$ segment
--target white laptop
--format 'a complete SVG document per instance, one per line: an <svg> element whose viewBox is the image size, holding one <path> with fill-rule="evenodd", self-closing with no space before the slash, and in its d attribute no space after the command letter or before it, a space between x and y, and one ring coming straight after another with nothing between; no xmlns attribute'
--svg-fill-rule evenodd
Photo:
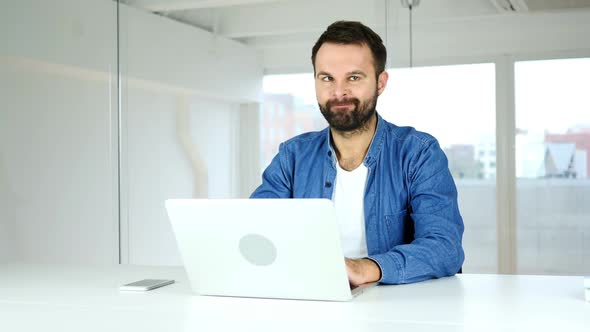
<svg viewBox="0 0 590 332"><path fill-rule="evenodd" d="M374 284L363 285L351 290L348 279L337 226L334 207L331 201L326 199L173 199L166 201L166 207L176 238L179 249L193 292L202 295L346 301Z"/></svg>

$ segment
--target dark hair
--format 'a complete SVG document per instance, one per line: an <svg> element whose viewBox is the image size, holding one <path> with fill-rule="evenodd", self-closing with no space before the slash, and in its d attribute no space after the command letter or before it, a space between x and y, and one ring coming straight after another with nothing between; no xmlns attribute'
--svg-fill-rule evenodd
<svg viewBox="0 0 590 332"><path fill-rule="evenodd" d="M325 43L347 44L366 45L370 48L373 56L373 60L377 76L384 71L387 57L387 51L380 36L371 29L359 22L353 21L338 21L333 23L324 31L315 44L312 49L312 54L311 58L313 67L315 73L315 61L317 53L321 46Z"/></svg>

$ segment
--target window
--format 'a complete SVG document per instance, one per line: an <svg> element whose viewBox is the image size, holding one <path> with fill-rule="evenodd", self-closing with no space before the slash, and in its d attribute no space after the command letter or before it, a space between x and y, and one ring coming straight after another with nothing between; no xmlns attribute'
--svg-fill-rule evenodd
<svg viewBox="0 0 590 332"><path fill-rule="evenodd" d="M587 94L590 83L590 58L515 62L516 132L517 219L517 272L536 274L590 274L590 268L590 153L590 99Z"/></svg>
<svg viewBox="0 0 590 332"><path fill-rule="evenodd" d="M449 166L457 183L460 207L466 226L463 246L468 253L464 270L471 272L496 272L497 242L496 236L495 131L495 66L487 64L430 67L407 69L391 69L388 85L378 102L377 110L385 119L398 125L409 125L433 135L438 139L449 160ZM312 74L266 76L263 83L264 103L261 112L261 132L280 130L286 134L271 138L261 136L261 172L269 164L283 138L287 139L299 133L324 129L327 125L317 106ZM279 104L283 106L284 114L270 118L268 110Z"/></svg>
<svg viewBox="0 0 590 332"><path fill-rule="evenodd" d="M495 109L495 65L490 63L478 64L428 67L389 70L389 81L387 87L379 100L377 109L385 119L400 126L411 126L435 136L448 157L450 168L458 188L459 204L465 225L465 230L463 242L466 255L464 271L471 272L497 272L496 204Z"/></svg>
<svg viewBox="0 0 590 332"><path fill-rule="evenodd" d="M263 82L263 105L260 116L261 140L261 172L266 168L278 150L279 144L284 141L301 133L320 130L328 126L318 108L315 93L313 73L304 74L276 75L265 76ZM276 135L264 136L266 132L281 134ZM272 114L273 109L282 110Z"/></svg>

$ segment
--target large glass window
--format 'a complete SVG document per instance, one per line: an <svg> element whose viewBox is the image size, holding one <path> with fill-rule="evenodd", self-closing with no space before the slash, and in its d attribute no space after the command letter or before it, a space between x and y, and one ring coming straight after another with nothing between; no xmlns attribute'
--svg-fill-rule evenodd
<svg viewBox="0 0 590 332"><path fill-rule="evenodd" d="M400 126L410 126L433 135L438 141L448 157L450 169L457 185L460 209L465 225L465 230L463 242L466 255L464 272L497 272L496 192L495 85L495 64L478 64L428 67L389 70L389 80L387 88L379 100L377 108L385 119Z"/></svg>
<svg viewBox="0 0 590 332"><path fill-rule="evenodd" d="M590 86L590 58L515 62L516 132L517 219L517 272L537 274L590 274L590 268L590 153L590 98L587 91Z"/></svg>
<svg viewBox="0 0 590 332"><path fill-rule="evenodd" d="M475 64L471 65L429 67L408 69L392 69L388 71L390 76L388 86L379 99L377 109L385 119L401 126L408 125L437 137L449 160L449 166L457 183L460 207L466 226L464 242L467 257L464 269L469 272L495 272L497 264L496 207L495 92L495 69L493 64ZM327 125L317 106L312 74L266 76L263 83L264 103L261 112L261 171L268 165L281 142L300 133L322 129Z"/></svg>
<svg viewBox="0 0 590 332"><path fill-rule="evenodd" d="M305 132L321 130L328 125L319 110L315 94L313 73L303 73L305 74L266 75L263 80L263 103L260 113L260 117L261 172L265 169L278 151L278 147L280 143L292 137Z"/></svg>

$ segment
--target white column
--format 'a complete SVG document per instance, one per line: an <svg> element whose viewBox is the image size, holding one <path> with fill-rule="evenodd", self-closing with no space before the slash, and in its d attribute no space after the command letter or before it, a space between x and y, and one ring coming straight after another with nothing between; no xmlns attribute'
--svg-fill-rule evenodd
<svg viewBox="0 0 590 332"><path fill-rule="evenodd" d="M239 144L238 142L239 168L239 197L247 199L260 183L261 179L260 174L260 136L259 117L260 103L242 103L240 106Z"/></svg>
<svg viewBox="0 0 590 332"><path fill-rule="evenodd" d="M498 273L511 274L516 273L517 260L516 233L516 186L515 163L515 115L514 66L513 59L509 56L502 56L496 63L496 117L497 165L497 226L498 248Z"/></svg>

